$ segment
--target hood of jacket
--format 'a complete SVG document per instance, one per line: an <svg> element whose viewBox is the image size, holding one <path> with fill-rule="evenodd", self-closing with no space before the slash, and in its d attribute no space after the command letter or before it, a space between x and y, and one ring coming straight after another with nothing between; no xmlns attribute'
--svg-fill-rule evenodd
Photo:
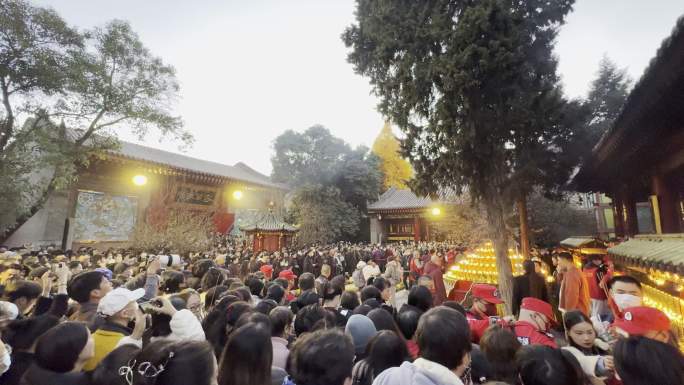
<svg viewBox="0 0 684 385"><path fill-rule="evenodd" d="M426 360L422 358L418 358L413 363L405 362L399 367L391 368L384 371L374 379L373 385L463 385L458 376L445 367L434 362Z"/></svg>

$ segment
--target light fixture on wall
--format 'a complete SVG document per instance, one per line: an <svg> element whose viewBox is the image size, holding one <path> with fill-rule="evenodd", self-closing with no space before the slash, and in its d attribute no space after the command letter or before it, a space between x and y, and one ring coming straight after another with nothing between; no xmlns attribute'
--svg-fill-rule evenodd
<svg viewBox="0 0 684 385"><path fill-rule="evenodd" d="M441 215L441 209L439 207L435 207L431 209L431 213L433 216L437 216Z"/></svg>
<svg viewBox="0 0 684 385"><path fill-rule="evenodd" d="M240 190L235 190L232 195L232 197L236 200L241 200L243 197L243 192Z"/></svg>

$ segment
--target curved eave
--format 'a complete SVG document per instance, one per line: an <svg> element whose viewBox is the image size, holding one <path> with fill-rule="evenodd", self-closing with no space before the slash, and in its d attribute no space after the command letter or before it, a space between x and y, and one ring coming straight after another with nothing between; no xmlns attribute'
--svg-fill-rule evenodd
<svg viewBox="0 0 684 385"><path fill-rule="evenodd" d="M606 179L623 176L635 167L644 168L650 166L649 161L656 161L664 152L660 146L662 137L670 139L679 132L684 114L681 106L682 88L684 84L684 18L680 16L670 36L664 40L642 76L630 93L616 121L604 134L592 150L591 154L573 181L573 185L580 191L603 191L606 187Z"/></svg>
<svg viewBox="0 0 684 385"><path fill-rule="evenodd" d="M298 232L298 229L287 229L289 228L276 229L268 228L270 229L262 228L248 227L250 228L240 228L241 231L246 232L258 232L279 233L293 233Z"/></svg>
<svg viewBox="0 0 684 385"><path fill-rule="evenodd" d="M230 181L235 181L264 188L275 189L286 191L289 189L281 184L268 184L252 180L235 178L236 177L230 177L223 175L213 174L171 165L165 163L153 161L147 159L120 154L119 153L107 151L106 153L105 160L109 159L130 160L161 167L179 172L206 178L210 178L227 182Z"/></svg>
<svg viewBox="0 0 684 385"><path fill-rule="evenodd" d="M426 212L430 208L427 206L423 207L409 208L368 208L368 214L382 214L403 213L414 213L418 214Z"/></svg>

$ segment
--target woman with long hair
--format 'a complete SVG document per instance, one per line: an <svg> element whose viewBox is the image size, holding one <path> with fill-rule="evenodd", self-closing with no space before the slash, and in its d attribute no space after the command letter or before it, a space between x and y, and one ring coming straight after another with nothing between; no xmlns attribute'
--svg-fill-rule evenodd
<svg viewBox="0 0 684 385"><path fill-rule="evenodd" d="M22 377L26 371L34 361L36 344L40 336L58 324L59 318L49 315L41 315L35 317L13 320L9 324L3 331L3 340L12 347L11 360L11 364L8 371L4 373L0 379L0 384L7 385L18 385Z"/></svg>
<svg viewBox="0 0 684 385"><path fill-rule="evenodd" d="M204 341L184 341L180 342L160 341L155 341L146 346L141 352L119 369L119 373L128 385L217 385L217 364L211 345Z"/></svg>
<svg viewBox="0 0 684 385"><path fill-rule="evenodd" d="M89 378L82 370L83 366L94 354L94 343L90 333L85 324L78 322L66 322L52 328L46 332L38 339L35 349L34 363L29 368L23 376L21 383L27 385L47 385L51 384L70 385L89 385Z"/></svg>
<svg viewBox="0 0 684 385"><path fill-rule="evenodd" d="M624 385L680 384L684 384L684 355L675 347L669 344L641 336L634 336L619 340L614 347L615 364L616 370Z"/></svg>
<svg viewBox="0 0 684 385"><path fill-rule="evenodd" d="M614 370L613 357L609 355L608 346L599 346L603 342L596 338L597 334L590 319L585 314L580 311L570 311L564 314L564 323L567 341L570 345L562 348L573 354L582 367L583 371L592 382L594 384L604 384L605 379L613 376Z"/></svg>
<svg viewBox="0 0 684 385"><path fill-rule="evenodd" d="M370 340L367 350L367 357L357 362L354 366L352 372L352 385L371 385L375 377L390 367L398 367L405 361L410 360L410 356L405 343L397 334L389 330L382 330Z"/></svg>
<svg viewBox="0 0 684 385"><path fill-rule="evenodd" d="M219 385L269 385L271 380L272 350L270 329L261 324L249 323L234 331L230 336L222 355L219 368L218 379Z"/></svg>
<svg viewBox="0 0 684 385"><path fill-rule="evenodd" d="M484 355L491 369L491 378L486 379L491 380L502 381L510 383L515 383L517 376L517 371L515 359L516 354L521 347L520 343L511 331L498 325L491 325L484 333L480 341L480 349Z"/></svg>

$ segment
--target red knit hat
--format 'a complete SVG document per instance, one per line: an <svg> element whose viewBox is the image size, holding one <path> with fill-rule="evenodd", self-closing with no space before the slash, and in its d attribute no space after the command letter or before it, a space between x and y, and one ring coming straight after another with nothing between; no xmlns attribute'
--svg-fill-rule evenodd
<svg viewBox="0 0 684 385"><path fill-rule="evenodd" d="M632 335L643 335L651 331L670 331L670 319L661 311L652 307L640 306L639 307L624 308L623 317L616 320L615 319L614 326Z"/></svg>

